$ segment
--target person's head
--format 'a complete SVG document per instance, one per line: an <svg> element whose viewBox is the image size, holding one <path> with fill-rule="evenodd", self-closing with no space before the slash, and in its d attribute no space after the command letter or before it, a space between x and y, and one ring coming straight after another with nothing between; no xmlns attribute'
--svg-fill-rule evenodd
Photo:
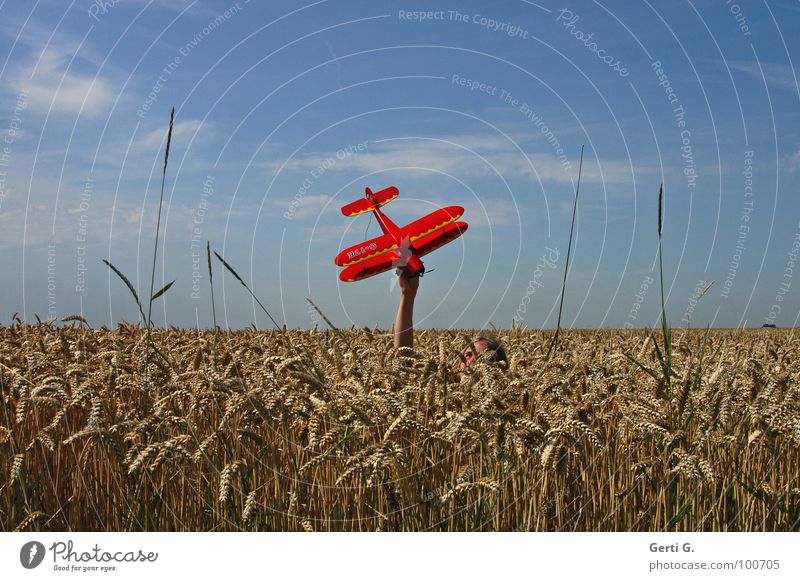
<svg viewBox="0 0 800 581"><path fill-rule="evenodd" d="M490 335L479 335L473 339L472 343L466 347L462 353L463 358L461 364L461 368L471 365L483 352L489 350L491 354L488 359L490 361L501 361L508 362L507 356L503 345L498 338Z"/></svg>

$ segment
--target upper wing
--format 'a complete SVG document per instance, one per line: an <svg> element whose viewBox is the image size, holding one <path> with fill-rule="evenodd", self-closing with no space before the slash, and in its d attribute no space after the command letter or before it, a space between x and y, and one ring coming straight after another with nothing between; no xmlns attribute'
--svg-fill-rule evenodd
<svg viewBox="0 0 800 581"><path fill-rule="evenodd" d="M335 259L335 264L339 266L348 266L359 263L397 248L398 244L393 236L386 234L350 247L344 250L337 255Z"/></svg>
<svg viewBox="0 0 800 581"><path fill-rule="evenodd" d="M396 251L391 251L374 257L359 263L349 266L342 271L339 276L340 280L344 282L353 282L367 278L387 271L394 267L400 260L400 254Z"/></svg>
<svg viewBox="0 0 800 581"><path fill-rule="evenodd" d="M433 212L401 228L397 239L409 238L413 242L420 239L437 230L457 220L464 212L464 208L459 206L449 206Z"/></svg>
<svg viewBox="0 0 800 581"><path fill-rule="evenodd" d="M423 256L460 237L468 229L468 224L464 222L454 222L417 240L413 244L415 252L418 256Z"/></svg>

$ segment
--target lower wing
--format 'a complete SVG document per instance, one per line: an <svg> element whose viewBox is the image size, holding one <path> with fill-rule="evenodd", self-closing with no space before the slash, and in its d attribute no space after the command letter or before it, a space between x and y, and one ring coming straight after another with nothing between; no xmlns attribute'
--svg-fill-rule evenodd
<svg viewBox="0 0 800 581"><path fill-rule="evenodd" d="M342 271L339 276L340 280L344 282L355 282L387 271L400 264L401 258L399 251L393 250L353 265L349 266Z"/></svg>
<svg viewBox="0 0 800 581"><path fill-rule="evenodd" d="M337 266L348 266L368 260L399 247L394 237L388 233L380 236L350 247L340 252L336 257L334 261Z"/></svg>

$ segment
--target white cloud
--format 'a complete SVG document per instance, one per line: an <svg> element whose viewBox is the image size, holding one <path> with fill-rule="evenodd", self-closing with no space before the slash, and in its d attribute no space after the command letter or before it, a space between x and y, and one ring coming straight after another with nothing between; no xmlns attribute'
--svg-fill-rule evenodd
<svg viewBox="0 0 800 581"><path fill-rule="evenodd" d="M464 207L470 226L476 228L486 227L493 228L515 224L519 220L518 211L513 201L506 199L492 199L490 203L481 204L479 200L473 197L454 199L439 197L427 198L423 204L418 200L404 200L402 196L383 211L401 227L409 223L441 208L454 205ZM340 207L357 199L357 195L335 199L326 194L305 195L300 199L293 198L274 201L275 207L291 213L291 219L295 221L315 220L323 213L333 213L338 215ZM323 234L326 238L335 234L341 236L344 230L341 225L337 225L330 231ZM378 224L372 224L376 229Z"/></svg>
<svg viewBox="0 0 800 581"><path fill-rule="evenodd" d="M785 168L791 173L795 173L800 167L800 148L797 151L784 157L782 161Z"/></svg>
<svg viewBox="0 0 800 581"><path fill-rule="evenodd" d="M471 227L486 227L493 228L515 224L519 221L517 206L509 199L493 198L488 202L483 203L474 197L427 199L428 204L424 205L417 202L403 203L402 191L398 202L394 202L384 210L388 216L401 226L420 218L427 214L448 206L460 206L465 208L463 220L467 221Z"/></svg>
<svg viewBox="0 0 800 581"><path fill-rule="evenodd" d="M29 203L25 194L16 190L4 200L0 210L0 248L34 247L51 243L73 245L82 242L89 244L108 242L110 233L112 241L135 240L143 237L149 240L155 235L158 206L155 202L149 203L144 209L128 195L120 197L114 206L112 199L100 196L101 187L83 209L78 200L62 195L54 216L54 208L56 201L55 186L44 181L34 187ZM161 232L162 237L175 237L188 239L194 225L194 209L180 204L167 205L165 200L162 211ZM212 226L206 224L203 232L208 232Z"/></svg>
<svg viewBox="0 0 800 581"><path fill-rule="evenodd" d="M18 72L14 85L18 92L26 91L26 106L39 111L85 115L90 117L103 115L114 99L114 92L109 82L98 75L93 76L85 75L67 70L70 55L51 47L44 50L38 59L27 68Z"/></svg>
<svg viewBox="0 0 800 581"><path fill-rule="evenodd" d="M317 224L316 226L310 227L305 227L303 231L308 240L309 244L321 242L328 243L336 241L340 246L345 247L344 229L341 224L336 225L332 224ZM327 243L327 247L330 247Z"/></svg>
<svg viewBox="0 0 800 581"><path fill-rule="evenodd" d="M197 119L188 119L174 123L171 144L171 149L177 146L181 149L185 149L186 144L193 139L198 139L195 134L208 128L208 124L203 124L201 120ZM164 146L167 135L167 127L165 126L151 131L141 136L134 145L139 149L155 150Z"/></svg>
<svg viewBox="0 0 800 581"><path fill-rule="evenodd" d="M284 170L311 172L321 167L328 171L350 170L365 173L390 171L394 168L405 168L412 167L439 172L459 178L466 177L501 175L505 178L527 178L566 183L570 183L577 171L573 160L568 160L569 166L554 153L529 153L518 143L519 149L510 141L501 137L476 135L463 135L436 140L422 139L407 139L394 141L370 142L364 151L351 154L340 159L335 152L305 155L293 159L286 163ZM588 182L626 182L630 180L632 170L629 164L621 161L601 160L599 164L585 163L582 179ZM282 166L283 162L270 164L270 169L276 171Z"/></svg>
<svg viewBox="0 0 800 581"><path fill-rule="evenodd" d="M797 90L797 76L795 71L790 66L781 64L755 61L735 61L730 64L731 68L745 73L761 81L763 72L763 78L768 84L779 87Z"/></svg>
<svg viewBox="0 0 800 581"><path fill-rule="evenodd" d="M310 218L316 218L324 211L328 211L338 209L336 204L329 204L331 197L326 194L320 194L316 195L306 195L300 199L294 198L287 200L274 201L276 205L290 213L293 220L304 220Z"/></svg>
<svg viewBox="0 0 800 581"><path fill-rule="evenodd" d="M140 126L133 143L129 146L131 135L122 133L106 137L107 145L103 147L89 160L97 172L106 170L105 177L116 180L123 169L127 180L139 180L143 184L149 179L160 179L164 158L164 148L166 143L168 120L168 116L164 123L153 122L151 130ZM175 121L170 149L170 170L175 169L179 163L181 179L188 175L194 173L205 175L212 163L201 157L199 145L206 144L213 135L213 124L196 119Z"/></svg>
<svg viewBox="0 0 800 581"><path fill-rule="evenodd" d="M188 6L196 4L198 0L162 0L152 3L148 0L127 0L127 3L141 5L147 4L152 6L153 9L163 8L176 11L182 10Z"/></svg>

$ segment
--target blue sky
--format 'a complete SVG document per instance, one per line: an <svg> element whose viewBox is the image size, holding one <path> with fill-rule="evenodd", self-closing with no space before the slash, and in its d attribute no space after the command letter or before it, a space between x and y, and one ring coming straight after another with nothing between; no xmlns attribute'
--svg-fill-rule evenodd
<svg viewBox="0 0 800 581"><path fill-rule="evenodd" d="M800 311L800 279L794 280L800 242L800 89L797 82L799 1L587 2L255 2L100 0L92 2L0 2L0 270L0 321L7 323L14 312L29 320L83 314L93 326L137 320L137 309L121 282L100 261L108 258L128 276L143 297L149 289L167 121L173 104L176 114L162 215L156 287L176 278L176 284L155 307L158 325L210 326L211 305L205 261L205 240L238 270L277 319L302 328L316 323L303 297L310 296L337 325L391 326L399 295L391 272L356 284L339 283L333 258L339 249L381 233L373 219L344 219L338 208L373 189L396 185L402 194L385 211L398 224L445 205L462 204L470 229L461 239L428 256L414 319L419 327L509 327L512 320L532 328L555 326L581 148L585 144L579 207L563 316L566 327L654 326L660 310L657 263L657 194L661 182L665 186L664 265L668 315L674 326L796 325ZM214 263L218 319L225 326L269 325L244 290Z"/></svg>

